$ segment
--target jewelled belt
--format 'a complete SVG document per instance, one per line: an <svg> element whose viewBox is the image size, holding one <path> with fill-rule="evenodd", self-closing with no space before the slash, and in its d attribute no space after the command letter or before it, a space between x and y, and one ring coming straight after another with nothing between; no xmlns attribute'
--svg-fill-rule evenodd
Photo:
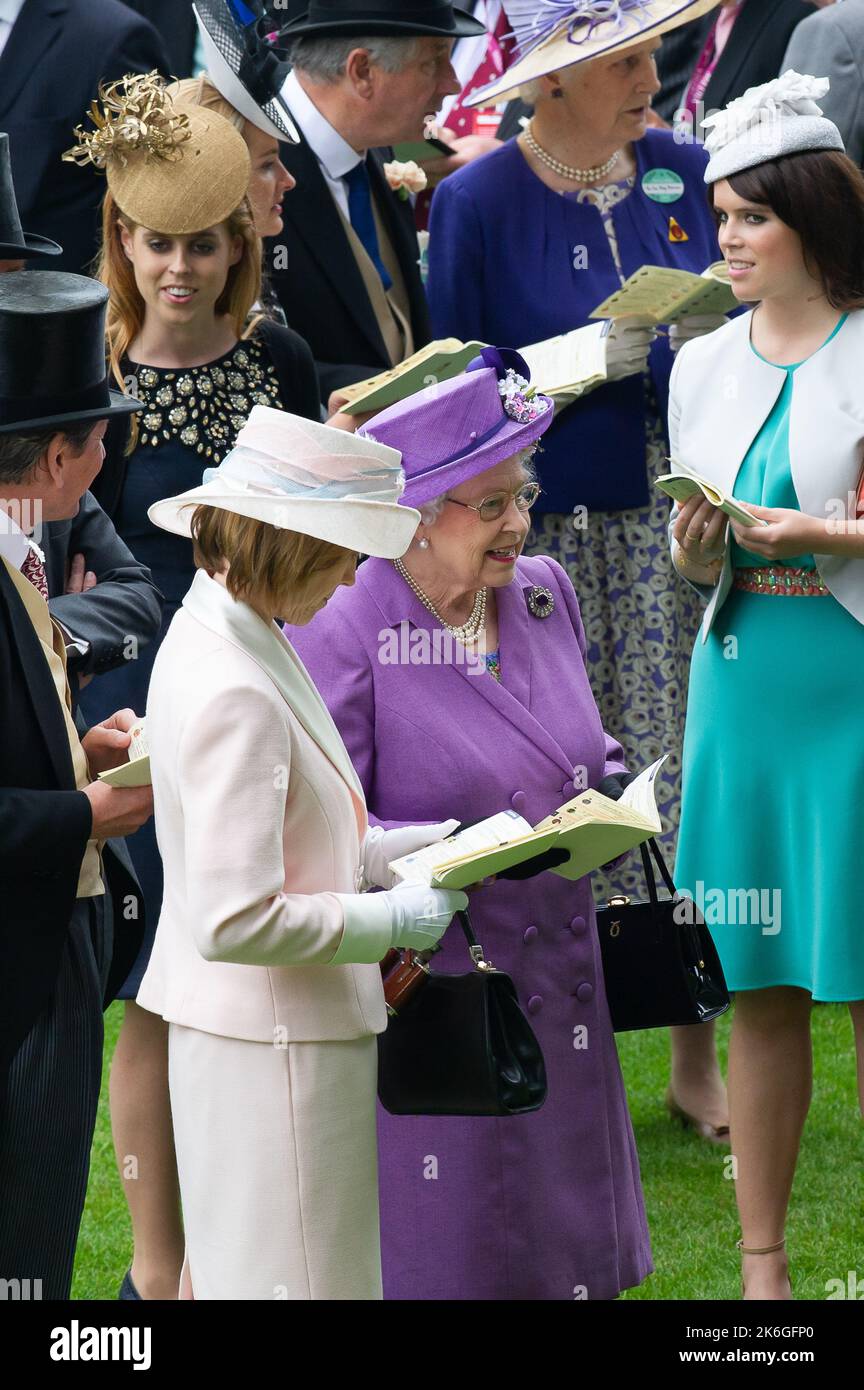
<svg viewBox="0 0 864 1390"><path fill-rule="evenodd" d="M733 587L747 592L779 596L824 596L830 593L817 571L798 567L766 566L762 567L744 567L735 569L733 577Z"/></svg>

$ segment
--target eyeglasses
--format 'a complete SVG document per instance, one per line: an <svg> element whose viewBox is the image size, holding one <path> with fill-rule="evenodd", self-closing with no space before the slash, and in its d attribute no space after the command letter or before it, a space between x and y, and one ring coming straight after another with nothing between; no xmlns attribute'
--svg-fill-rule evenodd
<svg viewBox="0 0 864 1390"><path fill-rule="evenodd" d="M486 497L478 504L470 504L448 496L445 500L467 508L476 511L484 523L498 520L506 511L511 500L515 501L517 509L521 512L528 512L538 499L541 489L537 482L531 482L523 485L514 492L499 492Z"/></svg>

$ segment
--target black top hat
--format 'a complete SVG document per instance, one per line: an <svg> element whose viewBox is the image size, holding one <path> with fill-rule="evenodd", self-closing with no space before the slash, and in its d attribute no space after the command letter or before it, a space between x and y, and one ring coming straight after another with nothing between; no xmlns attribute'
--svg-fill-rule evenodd
<svg viewBox="0 0 864 1390"><path fill-rule="evenodd" d="M450 38L474 36L485 32L485 26L465 11L455 7L446 0L396 0L371 0L371 4L359 0L310 0L302 13L281 27L278 41L284 45L296 38L308 36L328 37L429 35Z"/></svg>
<svg viewBox="0 0 864 1390"><path fill-rule="evenodd" d="M108 388L105 354L105 321L109 295L106 287L91 279L71 273L57 272L38 274L21 271L0 275L0 435L106 418L143 409L142 402Z"/></svg>
<svg viewBox="0 0 864 1390"><path fill-rule="evenodd" d="M44 255L62 254L62 247L49 239L32 234L27 234L22 231L11 173L11 165L7 133L0 133L0 259L27 259Z"/></svg>

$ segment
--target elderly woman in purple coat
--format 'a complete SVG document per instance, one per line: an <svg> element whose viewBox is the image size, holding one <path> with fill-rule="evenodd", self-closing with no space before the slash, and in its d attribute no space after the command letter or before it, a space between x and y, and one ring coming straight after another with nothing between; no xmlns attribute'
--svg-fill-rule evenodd
<svg viewBox="0 0 864 1390"><path fill-rule="evenodd" d="M576 595L563 569L553 559L520 557L538 490L530 457L553 414L550 400L530 393L524 361L507 350L486 349L464 375L422 391L371 419L362 432L401 451L407 482L402 501L420 509L422 520L408 553L395 562L368 560L307 627L288 632L334 717L364 786L370 817L386 828L458 815L466 824L511 807L534 824L580 790L625 771L620 746L604 731L585 670L585 641ZM652 1271L637 1156L605 997L590 881L571 882L547 872L524 882L497 880L472 894L472 923L495 966L511 974L546 1058L549 1096L540 1111L515 1117L397 1117L378 1111L384 1298L411 1300L610 1300ZM461 932L450 930L434 968L455 973L470 969Z"/></svg>

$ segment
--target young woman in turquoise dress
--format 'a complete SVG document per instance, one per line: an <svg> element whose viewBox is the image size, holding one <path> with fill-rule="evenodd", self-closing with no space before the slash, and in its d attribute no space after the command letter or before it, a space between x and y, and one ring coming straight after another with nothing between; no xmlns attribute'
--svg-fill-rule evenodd
<svg viewBox="0 0 864 1390"><path fill-rule="evenodd" d="M699 497L675 509L672 527L674 561L682 576L703 589L710 602L692 660L684 751L682 813L675 882L693 895L712 929L735 1001L728 1078L745 1298L792 1298L785 1248L785 1219L812 1086L810 1012L813 1001L848 1002L855 1032L860 1093L864 1107L864 940L856 907L860 894L860 801L864 762L860 693L864 680L864 522L856 520L864 437L859 378L864 338L864 178L842 151L839 135L812 101L828 84L789 73L772 86L781 108L772 159L753 130L762 98L751 95L749 113L730 107L716 127L707 174L721 242L737 297L757 307L719 332L683 349L671 381L670 420L673 460L696 469L743 502L763 525L742 526Z"/></svg>

